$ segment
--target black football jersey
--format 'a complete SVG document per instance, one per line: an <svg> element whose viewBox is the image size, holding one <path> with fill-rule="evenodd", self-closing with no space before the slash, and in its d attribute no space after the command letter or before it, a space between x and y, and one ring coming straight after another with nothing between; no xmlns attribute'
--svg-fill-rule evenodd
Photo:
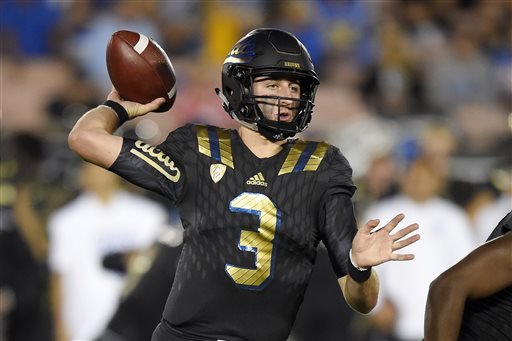
<svg viewBox="0 0 512 341"><path fill-rule="evenodd" d="M323 241L328 250L332 265L338 277L344 276L349 251L356 227L351 198L355 190L350 166L338 149L324 142L288 141L279 153L270 158L258 158L243 143L237 131L208 126L187 125L172 132L158 148L139 141L124 139L122 150L111 170L133 183L166 196L178 207L184 228L184 243L173 286L163 314L164 321L178 335L183 335L195 340L208 339L237 340L283 340L287 338L311 274L319 241Z"/></svg>
<svg viewBox="0 0 512 341"><path fill-rule="evenodd" d="M463 341L500 340L512 340L512 285L490 296L481 299L467 300L465 305L463 318L459 335L459 340ZM512 212L509 212L500 222L489 236L488 241L498 237L507 233L512 233ZM502 270L497 269L496 271L508 271L508 269Z"/></svg>

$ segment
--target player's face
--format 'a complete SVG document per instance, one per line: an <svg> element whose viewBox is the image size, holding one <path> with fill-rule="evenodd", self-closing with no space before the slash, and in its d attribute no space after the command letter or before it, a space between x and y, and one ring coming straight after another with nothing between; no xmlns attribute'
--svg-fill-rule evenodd
<svg viewBox="0 0 512 341"><path fill-rule="evenodd" d="M282 79L275 79L263 76L261 77L256 77L253 84L253 94L256 96L274 96L297 99L300 99L300 85L296 80ZM291 122L297 114L299 105L299 101L294 101L282 98L260 98L256 100L266 119L277 121Z"/></svg>

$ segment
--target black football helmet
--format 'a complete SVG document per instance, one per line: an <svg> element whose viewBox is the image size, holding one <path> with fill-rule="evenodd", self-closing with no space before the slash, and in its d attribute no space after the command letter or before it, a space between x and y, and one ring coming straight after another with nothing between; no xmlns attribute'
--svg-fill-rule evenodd
<svg viewBox="0 0 512 341"><path fill-rule="evenodd" d="M216 89L217 94L224 102L223 106L230 116L245 126L261 134L272 141L282 140L293 136L307 127L311 119L316 90L319 84L319 78L315 72L313 63L307 50L304 46L294 35L281 30L264 28L251 31L236 43L224 62L222 73L222 90ZM296 80L300 83L301 92L300 99L275 96L253 96L253 80L259 76L266 76L270 78L284 78ZM277 100L279 106L280 100L297 101L298 112L292 122L273 121L265 118L257 103L261 99Z"/></svg>

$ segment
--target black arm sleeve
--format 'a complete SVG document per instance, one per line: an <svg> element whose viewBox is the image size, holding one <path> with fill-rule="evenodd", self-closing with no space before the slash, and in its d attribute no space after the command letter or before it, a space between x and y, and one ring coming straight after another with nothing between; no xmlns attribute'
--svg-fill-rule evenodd
<svg viewBox="0 0 512 341"><path fill-rule="evenodd" d="M185 181L184 171L182 166L178 165L178 160L172 156L165 154L159 149L146 143L129 139L124 139L121 151L118 157L109 170L117 174L132 183L146 189L160 194L166 197L174 204L178 203L182 195Z"/></svg>
<svg viewBox="0 0 512 341"><path fill-rule="evenodd" d="M323 220L324 220L321 238L327 250L334 270L338 278L340 278L346 275L346 267L348 259L348 253L352 245L352 241L357 231L357 225L354 215L352 202L350 197L346 195L333 195L325 201L322 210Z"/></svg>
<svg viewBox="0 0 512 341"><path fill-rule="evenodd" d="M357 231L357 225L354 213L353 204L351 199L356 189L352 179L352 170L347 160L337 148L331 147L327 160L326 168L322 175L322 184L324 188L324 192L321 203L319 221L321 239L326 247L335 273L340 278L346 275L346 267L348 259L348 253L351 247L353 239Z"/></svg>

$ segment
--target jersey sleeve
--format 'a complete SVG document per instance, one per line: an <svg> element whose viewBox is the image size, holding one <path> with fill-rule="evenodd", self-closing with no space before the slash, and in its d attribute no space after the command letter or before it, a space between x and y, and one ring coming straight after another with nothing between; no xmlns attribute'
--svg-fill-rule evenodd
<svg viewBox="0 0 512 341"><path fill-rule="evenodd" d="M321 175L323 194L321 201L319 215L320 237L326 247L334 270L339 279L347 274L346 269L348 258L348 253L351 247L353 239L357 231L357 225L353 208L352 197L356 189L352 179L352 170L347 160L337 148L331 146L325 161L324 170Z"/></svg>
<svg viewBox="0 0 512 341"><path fill-rule="evenodd" d="M161 194L170 200L173 205L179 203L184 192L185 182L185 170L183 157L186 147L189 127L183 127L173 132L167 137L166 141L158 146L153 146L139 140L124 139L121 151L118 157L109 170L117 174L133 184L154 192Z"/></svg>
<svg viewBox="0 0 512 341"><path fill-rule="evenodd" d="M512 211L510 211L498 224L494 229L488 238L487 241L489 241L512 231Z"/></svg>

